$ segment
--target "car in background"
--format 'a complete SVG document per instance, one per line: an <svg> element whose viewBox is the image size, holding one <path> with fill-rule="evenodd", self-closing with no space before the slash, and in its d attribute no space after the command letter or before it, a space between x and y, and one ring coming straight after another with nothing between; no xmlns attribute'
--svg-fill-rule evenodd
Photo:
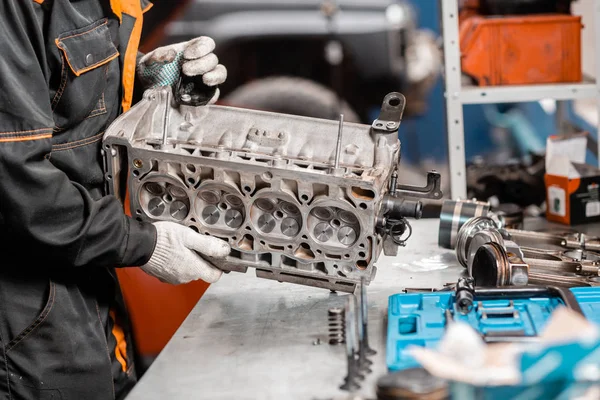
<svg viewBox="0 0 600 400"><path fill-rule="evenodd" d="M143 44L149 48L187 40L204 35L214 38L217 44L216 54L228 70L228 80L221 88L223 104L324 118L338 119L339 113L344 113L345 120L370 123L370 112L374 107L379 108L381 99L391 91L401 91L407 98L406 116L417 115L423 112L425 106L425 96L439 75L441 60L437 39L431 32L417 29L415 12L409 1L391 0L187 0L179 2L155 2L149 33L143 37Z"/></svg>

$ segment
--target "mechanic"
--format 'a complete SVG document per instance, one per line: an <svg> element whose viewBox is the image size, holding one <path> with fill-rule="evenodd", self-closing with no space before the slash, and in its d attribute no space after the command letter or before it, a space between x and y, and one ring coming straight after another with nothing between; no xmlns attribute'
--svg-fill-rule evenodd
<svg viewBox="0 0 600 400"><path fill-rule="evenodd" d="M198 234L186 227L170 222L144 223L127 216L118 198L104 195L105 183L102 164L101 141L104 131L117 116L132 106L136 76L143 87L174 84L182 74L201 77L211 87L223 83L227 73L214 54L214 40L205 37L157 49L145 55L138 54L143 14L152 7L148 0L0 0L0 240L2 251L0 266L0 399L104 399L123 398L136 382L128 321L114 268L138 267L165 282L176 284L199 279L214 283L222 273L208 261L211 257L225 257L230 251L228 244L219 239ZM216 102L218 90L211 101Z"/></svg>

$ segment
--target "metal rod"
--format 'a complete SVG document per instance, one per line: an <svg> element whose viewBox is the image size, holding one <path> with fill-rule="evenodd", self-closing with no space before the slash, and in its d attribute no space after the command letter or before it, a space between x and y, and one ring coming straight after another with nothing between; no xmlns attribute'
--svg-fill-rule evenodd
<svg viewBox="0 0 600 400"><path fill-rule="evenodd" d="M337 140L335 158L335 162L334 167L335 169L339 168L339 164L341 153L342 139L343 129L344 115L340 114L338 133Z"/></svg>

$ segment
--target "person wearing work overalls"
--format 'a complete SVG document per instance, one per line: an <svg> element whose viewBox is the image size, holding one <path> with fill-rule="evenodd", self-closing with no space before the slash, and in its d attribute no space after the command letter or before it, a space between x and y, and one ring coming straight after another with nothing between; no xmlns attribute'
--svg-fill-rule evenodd
<svg viewBox="0 0 600 400"><path fill-rule="evenodd" d="M165 282L176 284L199 279L214 283L222 272L200 256L225 257L230 251L228 244L219 239L199 234L174 222L141 223L127 216L117 198L105 195L101 147L102 135L113 120L132 106L134 80L143 88L175 84L181 75L200 76L206 85L215 86L224 82L227 73L214 54L215 41L206 37L157 49L145 55L138 53L144 13L151 9L151 2L143 0L0 0L0 245L3 253L0 262L0 399L122 399L136 383L128 319L114 268L139 268ZM218 88L211 102L218 100Z"/></svg>

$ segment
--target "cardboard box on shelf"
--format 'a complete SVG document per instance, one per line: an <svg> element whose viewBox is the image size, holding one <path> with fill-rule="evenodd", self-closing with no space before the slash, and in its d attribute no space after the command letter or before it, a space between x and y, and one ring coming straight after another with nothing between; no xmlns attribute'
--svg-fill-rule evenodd
<svg viewBox="0 0 600 400"><path fill-rule="evenodd" d="M587 132L573 135L555 135L547 138L545 183L547 204L546 218L550 221L571 225L600 221L600 168L584 163L587 149Z"/></svg>

